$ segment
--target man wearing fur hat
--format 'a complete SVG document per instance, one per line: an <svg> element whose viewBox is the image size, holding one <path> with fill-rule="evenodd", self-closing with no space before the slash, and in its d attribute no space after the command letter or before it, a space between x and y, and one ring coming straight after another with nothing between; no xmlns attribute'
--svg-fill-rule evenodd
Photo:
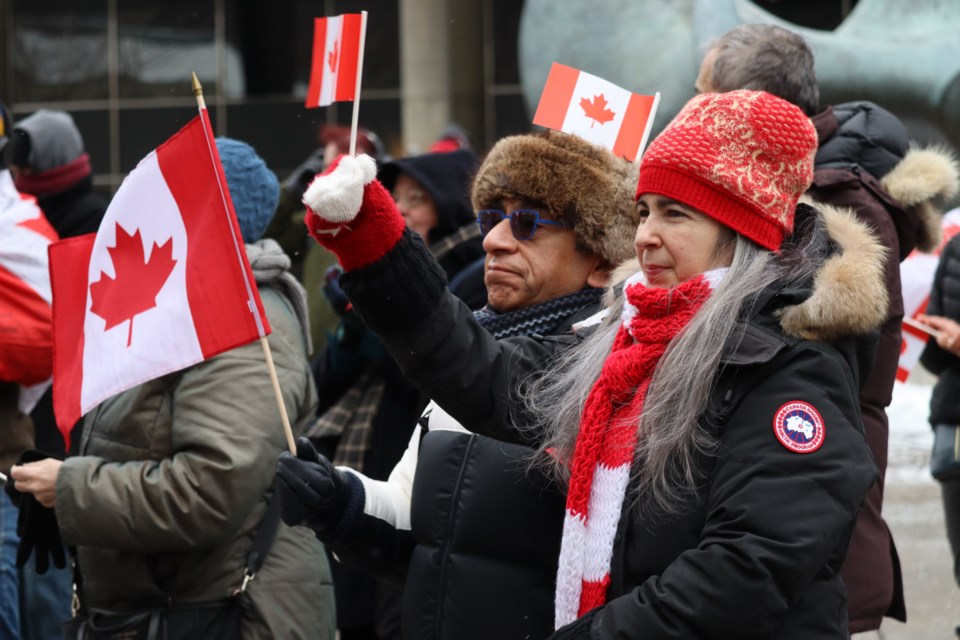
<svg viewBox="0 0 960 640"><path fill-rule="evenodd" d="M813 184L808 194L820 202L852 209L858 218L871 226L889 252L884 266L890 306L881 331L874 368L861 386L860 401L865 432L880 476L871 488L859 516L842 575L849 592L849 621L852 634L877 629L885 615L905 622L906 613L897 551L881 513L889 430L885 408L890 405L902 340L901 323L904 314L899 265L913 250L932 251L940 240L940 212L934 203L957 192L960 182L956 160L939 150L911 148L907 130L894 115L872 102L854 102L820 108L812 51L801 36L775 25L744 23L709 43L696 84L698 92L721 92L743 89L765 90L799 106L811 118L817 130L819 141Z"/></svg>
<svg viewBox="0 0 960 640"><path fill-rule="evenodd" d="M282 455L276 471L287 523L308 525L347 563L405 583L403 629L405 638L534 638L547 636L553 629L553 588L563 515L563 499L539 474L523 474L532 450L469 433L438 406L432 403L425 412L406 452L387 482L376 482L345 468L335 468L303 439L298 444L298 456ZM632 236L638 220L632 201L637 169L601 148L566 133L546 132L505 138L494 146L479 169L473 185L472 201L484 239L487 305L474 316L522 366L535 367L569 344L571 326L597 312L610 268L632 254ZM490 363L479 359L457 362L450 376L466 381L487 377ZM540 336L539 348L529 351L510 346L512 337ZM461 392L477 401L488 387L466 385ZM421 242L408 232L393 251L405 251L404 242ZM427 270L408 274L411 282L437 272ZM399 324L406 324L410 316L405 308L395 315ZM405 299L400 295L383 302L403 308ZM425 331L430 331L431 318L419 318ZM377 268L392 269L388 255ZM507 415L490 415L489 420L508 421ZM316 207L309 189L304 202ZM358 265L347 262L343 265L348 273ZM458 313L470 313L459 302Z"/></svg>

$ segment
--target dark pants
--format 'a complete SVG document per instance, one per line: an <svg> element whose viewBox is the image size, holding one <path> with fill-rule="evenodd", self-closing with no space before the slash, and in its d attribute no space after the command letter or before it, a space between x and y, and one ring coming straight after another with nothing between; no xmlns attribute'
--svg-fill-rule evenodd
<svg viewBox="0 0 960 640"><path fill-rule="evenodd" d="M941 481L941 487L947 536L953 556L953 562L954 575L956 582L960 587L960 476L946 481Z"/></svg>

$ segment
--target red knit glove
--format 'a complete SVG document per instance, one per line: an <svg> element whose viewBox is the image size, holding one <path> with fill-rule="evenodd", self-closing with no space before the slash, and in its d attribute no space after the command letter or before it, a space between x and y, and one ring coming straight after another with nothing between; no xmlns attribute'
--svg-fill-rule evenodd
<svg viewBox="0 0 960 640"><path fill-rule="evenodd" d="M346 271L354 270L377 262L398 242L405 227L405 223L389 193L376 178L376 164L368 155L350 156L341 155L322 174L316 177L304 193L303 202L307 208L306 223L310 234L323 246L334 253Z"/></svg>

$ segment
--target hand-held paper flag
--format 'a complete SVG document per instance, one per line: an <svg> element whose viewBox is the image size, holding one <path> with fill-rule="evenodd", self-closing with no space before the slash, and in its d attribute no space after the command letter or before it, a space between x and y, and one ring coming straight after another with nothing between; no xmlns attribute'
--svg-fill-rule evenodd
<svg viewBox="0 0 960 640"><path fill-rule="evenodd" d="M900 265L901 289L903 298L904 320L902 327L902 343L896 379L904 383L918 361L928 340L929 330L918 327L916 322L907 321L916 318L917 314L925 313L940 255L947 242L960 231L960 209L953 209L945 214L942 220L942 240L934 254L925 254L914 250Z"/></svg>
<svg viewBox="0 0 960 640"><path fill-rule="evenodd" d="M574 134L611 150L614 155L632 160L638 158L647 142L659 101L660 93L650 96L634 94L600 78L558 63L553 63L532 123L548 128Z"/></svg>
<svg viewBox="0 0 960 640"><path fill-rule="evenodd" d="M326 106L338 101L350 101L356 99L358 90L358 77L361 65L362 14L345 14L337 16L324 18L316 18L314 24L314 39L311 72L306 101L306 108Z"/></svg>
<svg viewBox="0 0 960 640"><path fill-rule="evenodd" d="M109 206L97 233L63 241L50 246L50 267L53 298L54 355L54 406L57 422L69 446L69 428L83 414L110 396L149 380L183 368L253 340L270 331L248 262L208 120L202 112L170 139L145 157L123 182Z"/></svg>
<svg viewBox="0 0 960 640"><path fill-rule="evenodd" d="M58 240L57 235L44 216L33 197L18 194L8 171L2 170L0 174L0 380L25 385L20 392L20 409L28 413L48 386L52 368L51 296L47 252L49 244Z"/></svg>

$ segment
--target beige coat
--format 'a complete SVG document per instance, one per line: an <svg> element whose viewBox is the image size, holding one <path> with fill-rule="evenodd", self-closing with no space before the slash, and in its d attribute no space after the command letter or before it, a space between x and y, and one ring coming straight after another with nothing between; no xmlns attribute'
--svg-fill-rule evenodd
<svg viewBox="0 0 960 640"><path fill-rule="evenodd" d="M87 606L111 610L128 610L169 599L181 603L213 601L227 597L242 581L245 559L272 488L276 459L286 445L261 346L255 341L173 374L147 382L107 400L87 416L80 455L64 462L56 483L57 512L64 542L77 546ZM309 530L281 525L260 573L248 588L255 610L244 614L244 638L334 638L335 620L330 571L323 547ZM260 292L273 331L269 340L290 419L299 434L318 404L299 324L281 294L261 285Z"/></svg>

